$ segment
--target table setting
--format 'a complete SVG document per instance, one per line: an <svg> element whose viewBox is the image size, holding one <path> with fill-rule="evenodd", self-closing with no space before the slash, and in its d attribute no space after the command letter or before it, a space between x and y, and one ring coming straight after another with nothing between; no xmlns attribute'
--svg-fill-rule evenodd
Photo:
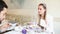
<svg viewBox="0 0 60 34"><path fill-rule="evenodd" d="M16 23L12 24L12 23L9 24L12 26L8 27L4 32L4 30L0 32L0 33L5 34L45 34L47 32L42 32L41 28L39 26L35 25L22 25L24 26L20 25L16 26L18 24Z"/></svg>

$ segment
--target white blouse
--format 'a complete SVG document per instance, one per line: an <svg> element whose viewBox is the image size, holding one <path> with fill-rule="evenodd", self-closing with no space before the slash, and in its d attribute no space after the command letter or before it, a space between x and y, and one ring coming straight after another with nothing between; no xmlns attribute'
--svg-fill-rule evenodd
<svg viewBox="0 0 60 34"><path fill-rule="evenodd" d="M51 34L52 31L53 33L54 34L53 25L53 17L49 15L46 15L46 21L42 19L41 18L40 25L45 27L46 29L45 33L46 32L48 33L46 34ZM34 22L32 24L36 26L38 23ZM48 23L45 23L46 22Z"/></svg>
<svg viewBox="0 0 60 34"><path fill-rule="evenodd" d="M54 34L53 25L53 17L49 15L46 16L46 21L42 19L41 18L40 25L45 27L46 28L46 32L49 33L53 32ZM48 23L45 23L46 22Z"/></svg>
<svg viewBox="0 0 60 34"><path fill-rule="evenodd" d="M46 21L42 19L41 18L40 25L46 28L46 32L51 34L52 31L54 34L53 25L53 17L49 15L46 16ZM34 22L35 25L38 23ZM46 22L48 23L45 23Z"/></svg>
<svg viewBox="0 0 60 34"><path fill-rule="evenodd" d="M44 27L46 27L48 25L44 22L46 21L42 19L40 21L40 25Z"/></svg>

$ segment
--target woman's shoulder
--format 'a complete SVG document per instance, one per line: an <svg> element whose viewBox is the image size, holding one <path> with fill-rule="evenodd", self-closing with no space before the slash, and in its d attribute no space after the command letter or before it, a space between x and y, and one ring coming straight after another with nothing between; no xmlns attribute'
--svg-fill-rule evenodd
<svg viewBox="0 0 60 34"><path fill-rule="evenodd" d="M50 22L48 23L53 22L53 16L48 14L46 17L47 22Z"/></svg>
<svg viewBox="0 0 60 34"><path fill-rule="evenodd" d="M53 16L48 14L46 15L46 19L53 19Z"/></svg>

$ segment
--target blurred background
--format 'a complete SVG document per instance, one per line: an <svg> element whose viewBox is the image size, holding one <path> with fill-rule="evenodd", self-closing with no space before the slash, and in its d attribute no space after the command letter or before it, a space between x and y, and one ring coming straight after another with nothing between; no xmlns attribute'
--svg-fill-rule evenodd
<svg viewBox="0 0 60 34"><path fill-rule="evenodd" d="M60 0L4 0L7 4L9 8L8 7L8 12L9 14L22 15L27 16L31 16L32 20L33 21L37 21L37 17L36 19L37 15L37 8L39 3L46 3L47 7L47 13L53 16L54 18L53 17L54 21L54 24L53 22L54 26L54 30L56 34L60 34Z"/></svg>

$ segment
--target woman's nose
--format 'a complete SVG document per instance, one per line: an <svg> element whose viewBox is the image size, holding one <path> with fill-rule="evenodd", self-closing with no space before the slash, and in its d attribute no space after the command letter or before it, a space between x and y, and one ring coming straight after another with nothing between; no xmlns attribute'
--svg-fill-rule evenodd
<svg viewBox="0 0 60 34"><path fill-rule="evenodd" d="M42 10L37 10L40 12Z"/></svg>

